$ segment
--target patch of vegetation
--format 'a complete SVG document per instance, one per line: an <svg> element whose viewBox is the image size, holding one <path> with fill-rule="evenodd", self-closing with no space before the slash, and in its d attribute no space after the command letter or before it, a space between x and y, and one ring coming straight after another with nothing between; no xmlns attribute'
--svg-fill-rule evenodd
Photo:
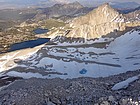
<svg viewBox="0 0 140 105"><path fill-rule="evenodd" d="M41 22L41 25L48 29L51 29L52 27L59 28L57 27L62 27L66 25L66 23L53 19L48 19L46 20Z"/></svg>

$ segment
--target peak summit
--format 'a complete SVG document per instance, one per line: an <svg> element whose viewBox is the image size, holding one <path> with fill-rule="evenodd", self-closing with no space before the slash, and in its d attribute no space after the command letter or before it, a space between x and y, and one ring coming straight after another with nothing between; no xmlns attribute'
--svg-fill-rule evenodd
<svg viewBox="0 0 140 105"><path fill-rule="evenodd" d="M79 38L77 37L82 37L82 38L84 37L86 39L91 39L96 38L114 31L116 29L120 29L119 23L125 22L124 21L124 16L111 7L108 3L104 3L106 4L103 4L86 15L84 16L82 16L74 20L70 26L74 28L67 36L67 37L71 37L73 36Z"/></svg>
<svg viewBox="0 0 140 105"><path fill-rule="evenodd" d="M109 3L105 3L101 5L97 8L103 7L107 7L106 6L110 7Z"/></svg>
<svg viewBox="0 0 140 105"><path fill-rule="evenodd" d="M80 26L84 24L93 25L93 26L97 24L102 24L106 23L111 22L116 18L119 16L122 18L124 17L119 15L122 15L114 9L107 3L106 3L102 5L92 11L86 15L78 18L76 20L75 19L73 23L76 27L78 25Z"/></svg>
<svg viewBox="0 0 140 105"><path fill-rule="evenodd" d="M73 38L77 38L92 39L101 37L102 35L106 35L112 32L114 32L114 30L121 31L123 31L127 28L125 27L130 27L130 26L134 27L135 25L136 24L131 24L131 22L127 22L127 17L125 15L121 14L110 6L108 3L106 3L102 5L90 12L84 16L79 17L73 20L69 25L69 28L70 26L72 30L67 34L63 34L67 36L65 37ZM136 25L137 27L137 24Z"/></svg>
<svg viewBox="0 0 140 105"><path fill-rule="evenodd" d="M78 9L85 7L82 5L77 1L74 2L66 4L56 4L52 7L59 8L80 8Z"/></svg>
<svg viewBox="0 0 140 105"><path fill-rule="evenodd" d="M108 15L112 13L118 14L119 13L108 4L110 3L105 3L103 4L96 9L96 11L99 11L97 12L102 13L106 15L107 13ZM93 11L94 11L94 10L93 9Z"/></svg>
<svg viewBox="0 0 140 105"><path fill-rule="evenodd" d="M77 7L76 6L78 7L76 8L83 8L85 6L81 5L78 1L76 1L72 3L67 4L70 5Z"/></svg>
<svg viewBox="0 0 140 105"><path fill-rule="evenodd" d="M109 4L110 3L105 3L101 5L96 9L102 10L102 9L106 10L104 9L109 10L116 11L116 10L112 8Z"/></svg>
<svg viewBox="0 0 140 105"><path fill-rule="evenodd" d="M76 5L81 5L78 1L76 1L74 2L72 3Z"/></svg>

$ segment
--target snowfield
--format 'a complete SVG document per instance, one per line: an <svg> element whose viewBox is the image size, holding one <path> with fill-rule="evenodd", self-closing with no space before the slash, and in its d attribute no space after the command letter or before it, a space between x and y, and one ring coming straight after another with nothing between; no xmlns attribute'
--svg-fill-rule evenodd
<svg viewBox="0 0 140 105"><path fill-rule="evenodd" d="M0 69L1 71L5 71L5 70L10 69L10 70L5 72L8 74L6 75L17 76L25 78L29 77L29 78L33 77L42 78L55 78L57 77L65 79L69 78L86 77L106 77L108 76L126 72L128 71L132 71L136 70L140 68L140 34L139 30L131 30L131 31L127 33L116 38L98 38L100 39L94 41L90 41L85 44L84 43L80 43L76 44L75 42L71 44L72 43L63 43L56 45L47 45L40 47L41 49L35 53L27 57L23 57L22 55L18 56L19 57L15 56L19 52L13 53L12 57L11 55L1 56L0 60L7 59L5 62L1 62L0 64L2 65ZM5 65L11 57L14 59L19 58L17 59L22 59L22 61L17 63L13 63L11 67L9 67L5 68ZM18 70L16 69L21 67L23 68L21 74L19 68Z"/></svg>
<svg viewBox="0 0 140 105"><path fill-rule="evenodd" d="M127 88L129 85L131 83L139 79L139 76L133 76L135 77L131 77L124 81L122 81L116 84L112 87L112 90L118 90Z"/></svg>
<svg viewBox="0 0 140 105"><path fill-rule="evenodd" d="M38 46L34 48L32 48L21 50L16 51L4 54L5 55L0 55L0 72L2 72L13 68L17 66L18 65L14 62L17 60L21 61L19 60L24 60L31 56L32 54L33 56L35 52L36 53L42 46L43 48L43 45L39 45L41 46Z"/></svg>

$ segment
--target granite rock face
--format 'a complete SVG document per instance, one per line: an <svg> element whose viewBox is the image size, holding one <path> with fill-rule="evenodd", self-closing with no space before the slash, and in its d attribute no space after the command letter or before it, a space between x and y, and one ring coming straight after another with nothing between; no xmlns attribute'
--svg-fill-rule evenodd
<svg viewBox="0 0 140 105"><path fill-rule="evenodd" d="M123 31L127 28L125 27L134 27L140 25L140 22L136 21L136 20L132 22L126 17L122 14L121 14L114 9L109 6L109 4L104 4L102 5L96 9L92 11L88 14L84 16L78 18L73 21L73 23L71 23L71 27L73 27L73 30L66 36L69 37L83 37L89 39L91 39L99 37L103 35L104 35L108 34L117 30L118 31Z"/></svg>
<svg viewBox="0 0 140 105"><path fill-rule="evenodd" d="M106 35L112 32L121 31L127 30L125 29L128 27L135 27L140 25L140 23L139 19L130 19L130 17L126 15L121 14L117 11L111 7L109 7L111 6L107 3L100 6L89 13L87 15L76 18L66 27L70 27L70 32L68 33L64 32L67 30L63 31L63 35L62 32L62 30L57 33L55 33L56 36L61 35L67 37L74 38L78 38L91 39L98 38L104 35Z"/></svg>

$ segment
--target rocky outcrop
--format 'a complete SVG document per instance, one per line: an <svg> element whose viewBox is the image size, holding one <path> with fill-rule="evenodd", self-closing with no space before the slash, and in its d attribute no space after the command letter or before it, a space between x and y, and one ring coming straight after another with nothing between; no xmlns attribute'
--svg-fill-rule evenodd
<svg viewBox="0 0 140 105"><path fill-rule="evenodd" d="M119 10L120 12L126 14L131 13L137 11L139 11L140 10L140 6L134 9L125 9Z"/></svg>
<svg viewBox="0 0 140 105"><path fill-rule="evenodd" d="M131 12L125 15L131 22L132 20L135 21L140 21L140 6L137 11L137 9L133 12Z"/></svg>
<svg viewBox="0 0 140 105"><path fill-rule="evenodd" d="M105 78L83 78L69 79L63 80L58 78L54 79L37 79L35 78L17 81L16 81L7 87L1 90L0 93L0 101L1 105L78 105L128 105L139 105L140 97L139 98L140 92L139 94L140 88L139 89L140 84L140 80L135 81L135 82L130 84L130 86L126 89L119 90L115 91L111 90L111 87L115 84L123 80L136 75L140 73L139 69L138 71L132 72L128 72L123 74L112 76Z"/></svg>
<svg viewBox="0 0 140 105"><path fill-rule="evenodd" d="M123 31L128 27L133 27L138 26L140 25L140 21L138 20L129 19L129 17L124 16L126 15L121 14L117 11L111 7L109 7L111 6L107 3L100 6L96 9L87 14L87 15L79 17L73 20L67 27L70 27L71 29L71 31L67 34L60 34L63 36L73 38L80 38L91 39L98 38L104 35L106 35L112 32L117 31ZM60 35L58 32L57 35Z"/></svg>

